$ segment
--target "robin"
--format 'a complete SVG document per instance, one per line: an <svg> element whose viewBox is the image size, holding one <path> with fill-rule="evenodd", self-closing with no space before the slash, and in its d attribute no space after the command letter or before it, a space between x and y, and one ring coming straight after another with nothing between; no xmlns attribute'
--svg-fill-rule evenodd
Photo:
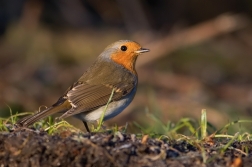
<svg viewBox="0 0 252 167"><path fill-rule="evenodd" d="M87 123L98 120L102 115L105 109L104 121L109 119L119 114L130 104L134 97L137 89L138 77L135 67L135 65L138 55L149 51L149 49L144 49L136 42L128 40L120 40L108 46L98 57L91 67L89 67L85 73L80 77L80 79L67 89L63 96L60 97L57 102L50 107L33 115L25 117L17 122L17 127L26 127L34 123L39 120L56 113L63 113L59 119L65 118L70 116L74 116L82 120L87 131L90 132ZM109 99L111 99L110 103L107 105Z"/></svg>

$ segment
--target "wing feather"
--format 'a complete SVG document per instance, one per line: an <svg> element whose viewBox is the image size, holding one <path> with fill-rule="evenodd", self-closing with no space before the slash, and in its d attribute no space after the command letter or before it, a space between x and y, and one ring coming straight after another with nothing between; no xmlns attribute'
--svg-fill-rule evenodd
<svg viewBox="0 0 252 167"><path fill-rule="evenodd" d="M115 101L120 99L124 96L131 92L134 86L134 84L130 83L122 83L115 85L108 85L110 84L102 85L104 84L96 85L91 85L87 83L83 83L83 84L78 85L70 90L68 92L66 95L68 100L74 107L62 115L61 118L63 118L83 112L87 112L95 109L107 104L113 90L113 88L115 89L114 94L111 101Z"/></svg>

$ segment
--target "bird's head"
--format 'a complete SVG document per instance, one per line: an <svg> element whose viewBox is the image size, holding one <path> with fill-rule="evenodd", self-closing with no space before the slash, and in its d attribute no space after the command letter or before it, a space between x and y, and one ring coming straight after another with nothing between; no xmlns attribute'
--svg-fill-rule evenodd
<svg viewBox="0 0 252 167"><path fill-rule="evenodd" d="M133 41L127 40L120 40L106 47L102 54L100 56L110 61L114 61L116 63L121 65L125 68L129 70L134 73L136 73L135 70L135 63L137 59L138 55L139 55L142 53L148 52L150 50L148 49L142 48L139 44Z"/></svg>

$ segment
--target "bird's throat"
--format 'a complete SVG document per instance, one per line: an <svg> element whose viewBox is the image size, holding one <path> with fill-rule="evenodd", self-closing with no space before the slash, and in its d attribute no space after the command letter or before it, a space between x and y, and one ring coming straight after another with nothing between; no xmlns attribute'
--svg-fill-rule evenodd
<svg viewBox="0 0 252 167"><path fill-rule="evenodd" d="M127 56L123 55L121 56L117 54L116 55L112 55L111 58L113 61L121 65L125 68L132 72L132 73L136 74L135 65L137 57L136 55L131 55Z"/></svg>

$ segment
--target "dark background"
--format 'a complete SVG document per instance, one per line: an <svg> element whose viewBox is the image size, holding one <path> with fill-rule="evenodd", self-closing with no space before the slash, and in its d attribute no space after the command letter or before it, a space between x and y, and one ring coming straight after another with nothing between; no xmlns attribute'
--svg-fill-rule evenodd
<svg viewBox="0 0 252 167"><path fill-rule="evenodd" d="M120 39L128 39L136 41L146 48L151 49L150 53L142 55L138 58L137 67L139 78L139 89L133 102L124 112L106 123L112 125L124 125L129 122L130 127L134 127L134 121L146 127L158 124L150 118L150 113L156 116L165 123L169 121L175 122L184 117L188 117L198 120L202 109L207 109L208 121L219 128L231 121L239 119L251 119L252 107L252 30L251 22L252 6L252 0L126 0L57 0L0 0L0 116L4 117L8 116L10 108L14 112L34 112L44 105L49 106L55 102L73 82L77 80L85 70L103 50L106 46ZM243 125L236 128L250 129L251 125Z"/></svg>

